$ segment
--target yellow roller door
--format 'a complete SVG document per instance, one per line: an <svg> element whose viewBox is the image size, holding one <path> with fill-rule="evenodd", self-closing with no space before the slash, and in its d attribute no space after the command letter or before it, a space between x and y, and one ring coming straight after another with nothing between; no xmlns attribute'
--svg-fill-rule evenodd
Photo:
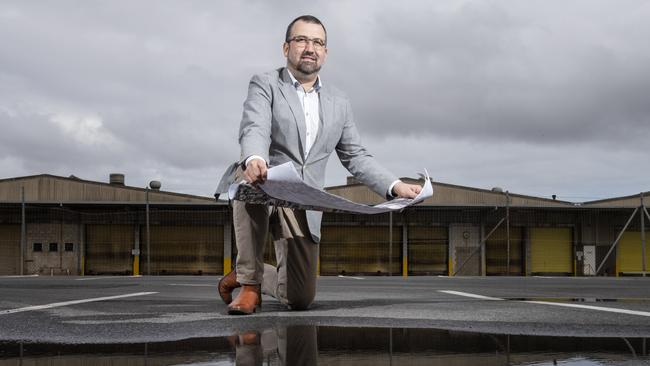
<svg viewBox="0 0 650 366"><path fill-rule="evenodd" d="M642 244L640 234L642 233L640 232L625 232L621 238L619 244L617 261L618 265L618 271L623 273L640 272L643 270L642 265ZM646 270L650 269L650 232L646 232Z"/></svg>
<svg viewBox="0 0 650 366"><path fill-rule="evenodd" d="M86 229L86 261L85 270L86 274L128 274L132 273L132 256L131 251L134 247L135 230L133 225L88 225Z"/></svg>
<svg viewBox="0 0 650 366"><path fill-rule="evenodd" d="M5 224L0 226L0 275L15 275L19 274L20 258L20 244L21 226L16 224Z"/></svg>
<svg viewBox="0 0 650 366"><path fill-rule="evenodd" d="M150 226L151 240L151 274L223 274L223 226L215 225L207 226ZM146 272L146 253L144 244L146 239L145 228L141 232L142 263L141 268Z"/></svg>
<svg viewBox="0 0 650 366"><path fill-rule="evenodd" d="M523 231L521 227L510 227L510 273L508 273L507 264L508 253L507 230L503 228L496 229L486 241L486 275L519 275L523 274Z"/></svg>
<svg viewBox="0 0 650 366"><path fill-rule="evenodd" d="M572 228L532 228L530 232L531 246L531 272L534 274L569 274L573 273L572 243Z"/></svg>
<svg viewBox="0 0 650 366"><path fill-rule="evenodd" d="M448 227L423 227L413 226L408 228L408 271L410 275L446 275L448 272Z"/></svg>
<svg viewBox="0 0 650 366"><path fill-rule="evenodd" d="M389 269L389 228L385 226L323 226L320 247L320 269L322 275L351 274L387 274ZM401 273L401 233L399 227L393 227L392 271L394 275Z"/></svg>

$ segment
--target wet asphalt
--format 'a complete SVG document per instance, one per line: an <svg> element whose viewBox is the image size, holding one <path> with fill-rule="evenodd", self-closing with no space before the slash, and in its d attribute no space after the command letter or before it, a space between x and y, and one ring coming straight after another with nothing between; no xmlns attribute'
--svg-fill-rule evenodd
<svg viewBox="0 0 650 366"><path fill-rule="evenodd" d="M404 328L431 328L500 334L600 337L650 337L650 278L630 277L614 278L558 277L319 277L318 293L312 308L306 311L291 311L271 297L264 296L261 312L249 316L229 316L217 293L218 276L181 276L145 277L0 277L0 340L65 343L117 343L156 342L228 335L245 330L257 330L272 327L298 325ZM40 305L45 308L27 308Z"/></svg>

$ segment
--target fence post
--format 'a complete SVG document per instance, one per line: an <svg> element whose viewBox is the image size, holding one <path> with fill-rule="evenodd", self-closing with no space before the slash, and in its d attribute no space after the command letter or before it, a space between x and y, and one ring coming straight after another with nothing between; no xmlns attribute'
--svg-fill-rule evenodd
<svg viewBox="0 0 650 366"><path fill-rule="evenodd" d="M408 228L406 216L403 212L402 217L402 277L408 277Z"/></svg>
<svg viewBox="0 0 650 366"><path fill-rule="evenodd" d="M151 274L150 257L151 259L150 252L150 223L149 200L149 189L148 185L145 189L146 209L146 233L147 267L147 275L150 276Z"/></svg>
<svg viewBox="0 0 650 366"><path fill-rule="evenodd" d="M132 253L133 257L133 269L132 271L134 276L140 276L140 225L139 223L135 225L134 232L134 248Z"/></svg>
<svg viewBox="0 0 650 366"><path fill-rule="evenodd" d="M222 270L224 276L230 273L232 269L232 242L231 219L231 214L230 205L226 209L226 214L224 215L223 226L223 272Z"/></svg>
<svg viewBox="0 0 650 366"><path fill-rule="evenodd" d="M507 276L510 276L510 202L509 191L506 191L506 222L507 256Z"/></svg>
<svg viewBox="0 0 650 366"><path fill-rule="evenodd" d="M391 210L389 213L389 266L388 273L389 271L389 276L392 276L392 248L393 240L392 236L393 232L393 213Z"/></svg>
<svg viewBox="0 0 650 366"><path fill-rule="evenodd" d="M642 272L643 272L642 276L645 277L646 275L646 248L645 225L645 220L644 215L645 209L643 192L640 193L641 207L640 217L641 223L641 227L640 225L641 230L642 252Z"/></svg>
<svg viewBox="0 0 650 366"><path fill-rule="evenodd" d="M24 275L24 269L26 246L26 232L25 209L25 194L24 185L21 188L21 244L20 253L20 275Z"/></svg>

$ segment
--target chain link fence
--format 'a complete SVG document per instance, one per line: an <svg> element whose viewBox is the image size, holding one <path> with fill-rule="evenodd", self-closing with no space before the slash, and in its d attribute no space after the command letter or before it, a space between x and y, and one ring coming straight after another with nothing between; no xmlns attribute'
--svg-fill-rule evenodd
<svg viewBox="0 0 650 366"><path fill-rule="evenodd" d="M416 206L393 214L361 215L325 213L323 220L319 267L321 275L490 275L528 276L534 275L590 276L645 275L650 257L645 240L650 219L643 208L589 208L585 207L543 208L494 206L484 207L446 207ZM237 254L230 207L222 204L178 205L144 204L26 204L24 208L19 204L2 203L0 207L0 275L38 274L43 275L220 275L231 270ZM269 237L265 254L266 263L275 264L274 247Z"/></svg>

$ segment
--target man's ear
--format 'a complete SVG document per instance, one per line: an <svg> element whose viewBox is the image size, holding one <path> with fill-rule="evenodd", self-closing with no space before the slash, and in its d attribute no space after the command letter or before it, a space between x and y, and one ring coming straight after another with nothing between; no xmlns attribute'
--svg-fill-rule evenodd
<svg viewBox="0 0 650 366"><path fill-rule="evenodd" d="M286 41L283 45L283 54L286 59L287 55L288 57L289 45Z"/></svg>

